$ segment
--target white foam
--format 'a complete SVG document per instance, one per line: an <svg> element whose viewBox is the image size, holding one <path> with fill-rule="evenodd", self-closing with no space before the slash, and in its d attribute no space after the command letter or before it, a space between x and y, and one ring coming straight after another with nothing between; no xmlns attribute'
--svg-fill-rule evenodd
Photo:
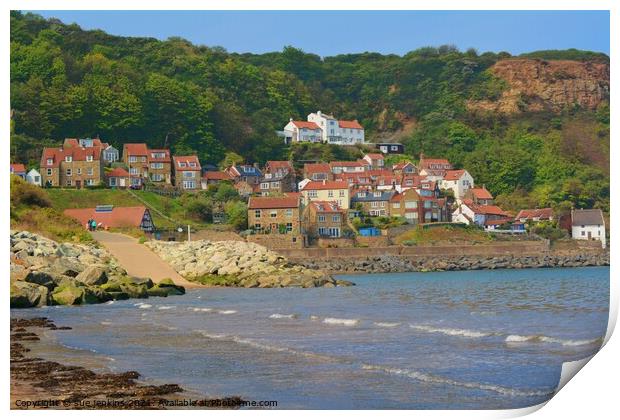
<svg viewBox="0 0 620 420"><path fill-rule="evenodd" d="M103 325L107 326L112 324L111 322L107 321L101 321L100 324Z"/></svg>
<svg viewBox="0 0 620 420"><path fill-rule="evenodd" d="M269 316L270 319L296 319L298 316L295 314L286 314L274 313Z"/></svg>
<svg viewBox="0 0 620 420"><path fill-rule="evenodd" d="M318 320L319 318L319 317L315 315L311 315L310 318L312 320Z"/></svg>
<svg viewBox="0 0 620 420"><path fill-rule="evenodd" d="M176 307L174 306L158 306L157 310L166 310L173 309Z"/></svg>
<svg viewBox="0 0 620 420"><path fill-rule="evenodd" d="M200 308L197 307L193 308L189 308L191 309L195 312L213 312L213 309L211 308Z"/></svg>
<svg viewBox="0 0 620 420"><path fill-rule="evenodd" d="M496 385L472 382L460 381L412 370L371 365L365 364L361 367L365 370L369 370L380 371L389 374L408 377L423 382L428 383L443 384L473 389L477 389L499 393L504 395L515 396L549 396L553 394L555 390L551 389L547 390L527 390L515 389Z"/></svg>
<svg viewBox="0 0 620 420"><path fill-rule="evenodd" d="M460 336L468 338L480 338L490 336L495 334L493 333L483 332L471 330L463 329L443 328L439 328L426 325L418 325L410 324L410 327L414 329L430 333L439 333L450 336Z"/></svg>
<svg viewBox="0 0 620 420"><path fill-rule="evenodd" d="M218 310L217 312L220 314L234 314L238 312L235 310Z"/></svg>
<svg viewBox="0 0 620 420"><path fill-rule="evenodd" d="M355 326L355 325L359 324L360 320L358 319L350 319L330 318L325 318L322 323L333 325Z"/></svg>
<svg viewBox="0 0 620 420"><path fill-rule="evenodd" d="M114 304L115 301L111 300L105 303L109 305Z"/></svg>
<svg viewBox="0 0 620 420"><path fill-rule="evenodd" d="M563 346L578 346L589 345L601 342L601 338L590 339L586 340L570 340L562 339L540 335L531 335L527 336L517 335L508 335L505 340L508 343L530 342L534 343L539 342L559 344Z"/></svg>
<svg viewBox="0 0 620 420"><path fill-rule="evenodd" d="M401 323L395 322L374 322L374 325L379 327L388 328L393 328L398 326L402 324Z"/></svg>
<svg viewBox="0 0 620 420"><path fill-rule="evenodd" d="M150 304L145 304L143 303L138 305L138 308L143 309L147 309L152 307L152 305Z"/></svg>

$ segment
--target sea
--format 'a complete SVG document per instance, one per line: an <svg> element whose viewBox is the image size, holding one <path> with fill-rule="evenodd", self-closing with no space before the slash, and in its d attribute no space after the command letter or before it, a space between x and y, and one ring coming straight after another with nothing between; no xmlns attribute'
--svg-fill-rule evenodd
<svg viewBox="0 0 620 420"><path fill-rule="evenodd" d="M86 361L85 354L106 361L106 368L115 371L138 370L145 380L161 383L177 383L189 391L208 396L238 396L255 401L276 401L279 409L505 409L532 406L551 399L559 380L563 362L586 358L599 350L608 322L610 274L609 267L572 268L376 274L337 276L358 284L353 287L299 289L295 288L267 289L219 288L189 290L185 296L121 301L77 307L50 307L10 311L13 317L48 316L59 326L71 326L72 330L48 332L58 344L41 356L68 364Z"/></svg>

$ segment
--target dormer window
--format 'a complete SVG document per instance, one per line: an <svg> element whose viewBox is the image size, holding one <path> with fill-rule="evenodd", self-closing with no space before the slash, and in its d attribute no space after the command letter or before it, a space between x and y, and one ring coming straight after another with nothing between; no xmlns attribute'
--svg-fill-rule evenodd
<svg viewBox="0 0 620 420"><path fill-rule="evenodd" d="M72 162L72 156L66 156L65 159L66 162Z"/></svg>
<svg viewBox="0 0 620 420"><path fill-rule="evenodd" d="M92 162L93 160L93 156L91 155L87 155L86 157L86 161L88 162Z"/></svg>
<svg viewBox="0 0 620 420"><path fill-rule="evenodd" d="M179 162L179 167L184 168L187 166L185 162Z"/></svg>
<svg viewBox="0 0 620 420"><path fill-rule="evenodd" d="M381 192L374 192L374 197L381 197Z"/></svg>
<svg viewBox="0 0 620 420"><path fill-rule="evenodd" d="M189 166L192 167L196 167L196 163L194 162L189 162Z"/></svg>
<svg viewBox="0 0 620 420"><path fill-rule="evenodd" d="M47 165L52 165L53 163L53 159L49 158L47 160Z"/></svg>

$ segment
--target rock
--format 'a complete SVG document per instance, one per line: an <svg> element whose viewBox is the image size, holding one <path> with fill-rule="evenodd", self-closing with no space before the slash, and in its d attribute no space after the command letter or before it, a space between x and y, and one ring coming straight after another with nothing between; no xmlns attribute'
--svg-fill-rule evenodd
<svg viewBox="0 0 620 420"><path fill-rule="evenodd" d="M24 251L28 252L32 247L32 245L27 242L22 240L18 242L11 247L11 250L15 252L20 251Z"/></svg>
<svg viewBox="0 0 620 420"><path fill-rule="evenodd" d="M51 295L51 300L53 304L60 305L78 305L84 303L85 291L84 287L69 285L71 284L65 284L54 289Z"/></svg>
<svg viewBox="0 0 620 420"><path fill-rule="evenodd" d="M333 283L329 282L326 283L322 286L326 288L332 288L337 286Z"/></svg>
<svg viewBox="0 0 620 420"><path fill-rule="evenodd" d="M26 275L25 280L26 282L33 283L43 286L50 290L56 287L56 283L51 275L47 273L38 271L31 271Z"/></svg>
<svg viewBox="0 0 620 420"><path fill-rule="evenodd" d="M136 284L137 285L144 285L148 290L148 288L152 288L154 286L154 282L149 278L131 277L130 278L132 283Z"/></svg>
<svg viewBox="0 0 620 420"><path fill-rule="evenodd" d="M120 283L120 290L125 293L131 298L146 298L149 296L148 294L146 285L144 284Z"/></svg>
<svg viewBox="0 0 620 420"><path fill-rule="evenodd" d="M38 285L31 283L19 281L15 281L10 284L10 308L19 308L38 307L47 305L49 300L49 290L44 286Z"/></svg>
<svg viewBox="0 0 620 420"><path fill-rule="evenodd" d="M254 288L259 286L259 282L256 279L252 278L246 278L239 283L240 285L241 286L247 288Z"/></svg>
<svg viewBox="0 0 620 420"><path fill-rule="evenodd" d="M78 257L80 253L72 246L68 244L64 243L59 245L56 251L57 256L72 257Z"/></svg>
<svg viewBox="0 0 620 420"><path fill-rule="evenodd" d="M85 270L86 266L81 264L77 261L73 259L69 258L57 258L53 263L51 267L54 272L71 277L75 277L81 272Z"/></svg>
<svg viewBox="0 0 620 420"><path fill-rule="evenodd" d="M350 286L354 286L355 284L354 282L345 280L336 280L336 285L339 286L343 287L342 286L346 287Z"/></svg>
<svg viewBox="0 0 620 420"><path fill-rule="evenodd" d="M106 271L104 266L97 266L93 265L88 267L77 276L75 279L87 285L99 285L103 284L107 282L107 276Z"/></svg>
<svg viewBox="0 0 620 420"><path fill-rule="evenodd" d="M110 291L108 293L113 300L126 300L130 298L130 297L127 293L123 292L114 292Z"/></svg>
<svg viewBox="0 0 620 420"><path fill-rule="evenodd" d="M183 286L177 285L169 278L165 278L167 279L163 279L155 286L157 286L161 288L169 288L174 289L179 292L181 292L178 294L185 294L185 289Z"/></svg>
<svg viewBox="0 0 620 420"><path fill-rule="evenodd" d="M85 288L84 303L94 304L97 303L101 303L109 301L113 299L111 294L104 290L100 287L96 286L90 286Z"/></svg>

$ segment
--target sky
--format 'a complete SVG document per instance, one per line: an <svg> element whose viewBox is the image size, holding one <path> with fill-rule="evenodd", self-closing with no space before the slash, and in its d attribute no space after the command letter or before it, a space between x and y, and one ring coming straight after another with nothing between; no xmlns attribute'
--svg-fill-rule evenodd
<svg viewBox="0 0 620 420"><path fill-rule="evenodd" d="M610 54L610 23L608 11L34 11L45 17L55 17L66 23L76 23L85 29L100 29L114 35L154 37L163 40L173 36L179 36L199 45L221 46L231 52L246 53L261 53L281 50L287 44L324 57L338 54L363 52L367 51L401 55L424 46L455 45L463 50L472 47L480 52L493 51L506 51L514 55L535 50L576 48Z"/></svg>

